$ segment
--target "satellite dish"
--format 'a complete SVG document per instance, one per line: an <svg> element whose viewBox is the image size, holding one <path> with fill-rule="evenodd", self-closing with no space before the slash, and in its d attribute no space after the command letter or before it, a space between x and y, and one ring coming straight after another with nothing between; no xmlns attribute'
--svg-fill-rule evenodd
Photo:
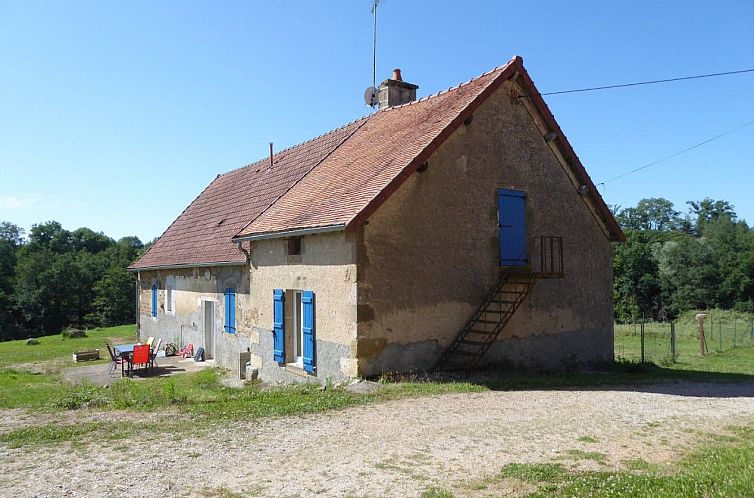
<svg viewBox="0 0 754 498"><path fill-rule="evenodd" d="M367 106L373 107L378 104L377 96L378 92L376 88L370 86L365 90L364 95L364 99Z"/></svg>

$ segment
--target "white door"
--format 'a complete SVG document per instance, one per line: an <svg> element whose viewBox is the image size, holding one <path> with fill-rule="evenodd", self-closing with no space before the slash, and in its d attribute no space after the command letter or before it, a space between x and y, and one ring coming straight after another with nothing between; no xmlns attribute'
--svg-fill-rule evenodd
<svg viewBox="0 0 754 498"><path fill-rule="evenodd" d="M204 301L204 339L205 359L210 359L214 358L215 354L214 311L214 303L210 301Z"/></svg>

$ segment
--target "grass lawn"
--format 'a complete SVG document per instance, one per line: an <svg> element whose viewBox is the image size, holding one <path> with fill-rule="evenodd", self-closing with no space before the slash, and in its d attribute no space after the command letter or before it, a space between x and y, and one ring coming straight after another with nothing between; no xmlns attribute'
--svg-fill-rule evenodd
<svg viewBox="0 0 754 498"><path fill-rule="evenodd" d="M754 497L754 427L728 427L726 436L718 436L716 441L699 448L677 463L670 469L661 469L640 460L626 461L625 469L617 472L573 472L558 463L532 464L508 464L499 473L468 485L471 490L482 491L506 481L514 488L520 488L522 483L532 485L536 490L527 494L525 498L568 497L600 498L605 497L653 497L657 498L696 497ZM423 494L423 498L453 498L454 492L433 486Z"/></svg>
<svg viewBox="0 0 754 498"><path fill-rule="evenodd" d="M705 322L705 338L707 354L713 355L738 349L754 347L754 315L725 310L708 310ZM705 368L709 362L700 355L699 327L695 317L696 311L683 313L675 322L676 340L676 364L672 367L686 369ZM671 349L671 323L649 322L644 325L645 337L644 360L668 367L673 364ZM640 324L615 324L615 357L633 361L641 361L641 341Z"/></svg>
<svg viewBox="0 0 754 498"><path fill-rule="evenodd" d="M46 370L55 371L67 366L90 365L94 362L86 362L76 363L72 361L72 353L80 350L100 349L101 362L109 361L103 342L120 343L133 342L135 335L135 325L125 325L116 327L92 329L87 331L87 337L67 339L60 335L38 337L39 345L27 345L25 340L0 342L0 370L22 364L33 364Z"/></svg>
<svg viewBox="0 0 754 498"><path fill-rule="evenodd" d="M21 341L0 342L0 408L25 408L53 413L87 407L102 410L156 411L168 409L190 416L191 424L183 423L184 429L195 428L221 420L236 420L279 415L308 413L391 399L437 394L499 390L630 384L646 384L669 380L728 382L754 379L754 348L741 348L663 367L625 362L610 365L599 371L546 374L519 370L451 380L420 376L385 379L380 389L370 393L354 393L335 386L301 385L272 388L255 383L238 389L222 385L222 371L209 369L171 377L141 380L119 379L109 387L67 384L58 373L62 367L74 365L70 356L73 351L101 346L106 339L115 342L131 341L135 332L132 325L90 331L87 338L67 339L57 336L41 337L39 345L30 346ZM40 428L32 438L26 429L0 434L0 441L15 445L80 439L82 434L108 432L110 438L134 430L149 430L149 424L138 425L118 423L83 424L77 429L53 422Z"/></svg>

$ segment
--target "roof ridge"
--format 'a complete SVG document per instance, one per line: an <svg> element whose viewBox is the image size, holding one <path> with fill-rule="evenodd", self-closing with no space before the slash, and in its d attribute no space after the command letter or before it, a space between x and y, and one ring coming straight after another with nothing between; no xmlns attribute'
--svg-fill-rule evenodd
<svg viewBox="0 0 754 498"><path fill-rule="evenodd" d="M496 67L472 78L467 81L458 84L438 91L434 93L406 103L380 109L378 112L388 112L388 111L402 108L432 99L448 92L457 90L478 80L481 78L503 70L515 61L515 57L504 64Z"/></svg>
<svg viewBox="0 0 754 498"><path fill-rule="evenodd" d="M296 144L289 146L274 153L273 157L310 143L340 131L362 120L368 119L373 114L369 114L360 117L336 128L330 130L312 138ZM269 158L260 158L260 159L220 174L217 176L223 176L240 170L254 166L267 160Z"/></svg>

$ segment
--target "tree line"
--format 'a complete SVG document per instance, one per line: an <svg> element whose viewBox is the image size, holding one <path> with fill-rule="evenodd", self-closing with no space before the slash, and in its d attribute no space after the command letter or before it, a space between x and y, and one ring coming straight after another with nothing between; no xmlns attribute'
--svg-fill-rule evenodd
<svg viewBox="0 0 754 498"><path fill-rule="evenodd" d="M662 197L640 200L634 208L611 208L627 237L626 243L613 245L615 319L623 322L632 321L642 317L656 320L673 319L686 310L716 308L754 312L754 230L736 216L733 205L726 201L709 199L687 202L688 210L684 215L676 210L672 202Z"/></svg>
<svg viewBox="0 0 754 498"><path fill-rule="evenodd" d="M57 221L35 224L26 235L23 229L10 222L0 222L0 340L5 340L57 333L68 326L79 328L116 325L135 322L136 276L125 269L147 248L135 235L116 240L87 228L80 228L73 231L65 230Z"/></svg>

